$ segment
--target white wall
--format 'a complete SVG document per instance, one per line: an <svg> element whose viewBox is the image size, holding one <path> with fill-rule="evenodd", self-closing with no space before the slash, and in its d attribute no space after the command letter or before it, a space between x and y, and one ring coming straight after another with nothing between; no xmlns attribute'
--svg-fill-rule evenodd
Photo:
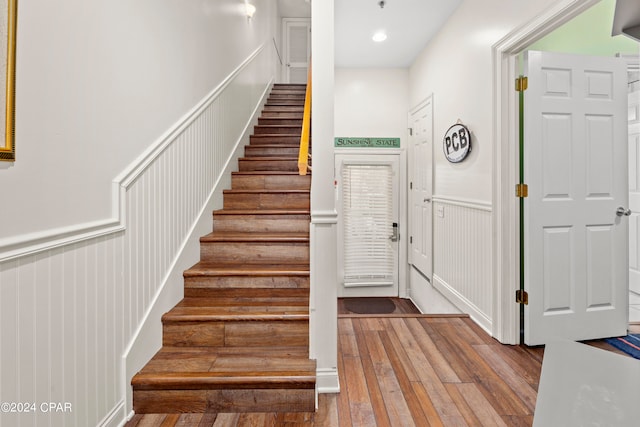
<svg viewBox="0 0 640 427"><path fill-rule="evenodd" d="M401 146L405 146L408 126L407 109L409 95L408 88L408 69L368 69L338 68L335 72L335 133L337 137L401 137Z"/></svg>
<svg viewBox="0 0 640 427"><path fill-rule="evenodd" d="M251 21L242 15L243 0L205 0L190 2L154 0L91 2L80 0L47 1L37 0L20 3L18 14L16 100L16 133L17 161L13 164L0 164L3 224L12 225L0 227L0 247L37 236L24 236L28 233L51 234L53 229L71 227L112 217L111 181L168 128L226 77L242 61L277 31L276 3L270 0L256 0L257 12Z"/></svg>
<svg viewBox="0 0 640 427"><path fill-rule="evenodd" d="M546 0L533 2L525 0L464 0L435 38L425 48L410 68L410 105L415 105L430 93L434 93L434 195L467 199L484 202L491 202L491 182L493 146L493 96L492 75L493 67L491 46L517 27L526 23L547 8L554 1ZM441 141L447 129L459 119L471 130L473 140L472 151L465 161L456 165L450 164L446 159L441 148Z"/></svg>
<svg viewBox="0 0 640 427"><path fill-rule="evenodd" d="M409 71L409 106L415 105L432 92L434 103L434 286L465 312L469 312L477 322L490 332L494 330L495 299L487 298L495 293L492 269L487 267L493 264L490 254L496 244L491 228L493 212L492 188L492 176L494 165L495 130L493 73L494 69L493 46L509 33L531 21L553 4L553 0L533 2L525 0L465 0L454 13L436 36L419 55ZM458 121L462 121L472 132L472 152L461 164L450 164L442 152L442 138L447 129ZM462 268L456 268L447 257L451 254L465 254ZM465 233L460 231L463 224L484 228L483 233ZM451 223L453 218L460 218L461 224Z"/></svg>

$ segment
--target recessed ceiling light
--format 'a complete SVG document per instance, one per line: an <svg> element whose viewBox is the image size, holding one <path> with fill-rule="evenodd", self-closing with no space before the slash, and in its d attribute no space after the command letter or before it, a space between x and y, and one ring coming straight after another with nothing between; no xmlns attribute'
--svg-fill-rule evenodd
<svg viewBox="0 0 640 427"><path fill-rule="evenodd" d="M382 42L386 40L387 39L387 35L385 31L378 31L373 35L372 40L376 42Z"/></svg>

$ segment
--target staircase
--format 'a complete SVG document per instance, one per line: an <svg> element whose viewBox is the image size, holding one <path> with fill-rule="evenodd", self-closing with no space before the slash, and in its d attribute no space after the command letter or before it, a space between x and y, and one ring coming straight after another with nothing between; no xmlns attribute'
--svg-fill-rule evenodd
<svg viewBox="0 0 640 427"><path fill-rule="evenodd" d="M184 299L163 316L163 347L132 380L135 413L268 412L313 412L315 408L315 361L309 359L309 260L310 176L298 176L297 158L304 102L305 85L275 85L269 97L243 157L239 159L239 171L232 174L232 188L224 191L223 209L213 212L213 232L201 238L201 261L184 273Z"/></svg>

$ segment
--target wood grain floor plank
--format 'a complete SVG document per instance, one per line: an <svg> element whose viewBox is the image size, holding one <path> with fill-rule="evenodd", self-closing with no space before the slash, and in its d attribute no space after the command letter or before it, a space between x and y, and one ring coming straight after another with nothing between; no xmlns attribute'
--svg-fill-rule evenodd
<svg viewBox="0 0 640 427"><path fill-rule="evenodd" d="M537 393L520 373L513 367L518 365L511 365L504 359L493 349L494 345L477 345L473 347L476 351L491 367L499 376L513 391L526 406L529 410L528 414L533 414L535 407L537 397Z"/></svg>
<svg viewBox="0 0 640 427"><path fill-rule="evenodd" d="M468 383L464 383L455 385L460 391L461 394L472 410L474 414L480 421L483 426L502 427L508 427L501 417L487 400L476 384Z"/></svg>
<svg viewBox="0 0 640 427"><path fill-rule="evenodd" d="M369 350L366 343L363 327L370 324L364 319L359 319L353 321L354 330L360 354L360 359L365 376L368 380L367 385L370 397L370 404L374 414L373 425L380 427L391 427L390 421L386 411L381 391L377 381L374 367L369 354ZM354 420L353 425L358 425ZM352 420L354 419L352 410Z"/></svg>
<svg viewBox="0 0 640 427"><path fill-rule="evenodd" d="M426 322L426 319L419 319L420 323L449 364L458 377L461 382L473 382L473 374L470 370L465 361L465 356L459 352L457 348L453 347L430 323Z"/></svg>
<svg viewBox="0 0 640 427"><path fill-rule="evenodd" d="M411 385L417 398L421 404L421 408L429 424L433 427L445 427L425 388L423 384L419 382L415 382L411 384Z"/></svg>
<svg viewBox="0 0 640 427"><path fill-rule="evenodd" d="M339 427L352 427L350 407L346 376L344 364L344 359L343 355L339 353L337 363L338 372L341 391L337 396L337 402L339 417L338 416Z"/></svg>
<svg viewBox="0 0 640 427"><path fill-rule="evenodd" d="M461 382L459 378L451 366L439 350L429 335L416 318L410 318L406 319L403 319L408 328L414 336L424 354L430 362L438 376L442 382Z"/></svg>
<svg viewBox="0 0 640 427"><path fill-rule="evenodd" d="M188 413L186 414L180 414L179 418L174 427L198 427L202 419L204 414L192 413Z"/></svg>
<svg viewBox="0 0 640 427"><path fill-rule="evenodd" d="M204 413L198 425L198 427L210 427L214 424L217 417L217 414L213 413Z"/></svg>
<svg viewBox="0 0 640 427"><path fill-rule="evenodd" d="M177 424L180 418L180 414L168 414L160 426L161 427L175 427Z"/></svg>
<svg viewBox="0 0 640 427"><path fill-rule="evenodd" d="M404 349L405 343L402 342L395 333L390 319L385 319L384 323L385 329L385 335L390 341L401 364L401 368L411 384L420 380L416 373L412 363L409 357Z"/></svg>
<svg viewBox="0 0 640 427"><path fill-rule="evenodd" d="M438 332L453 346L461 353L465 355L465 362L473 374L474 382L478 384L481 390L487 399L500 415L516 415L520 416L529 414L528 408L511 389L474 349L470 344L460 339L458 333L458 328L450 325L442 324L438 326Z"/></svg>
<svg viewBox="0 0 640 427"><path fill-rule="evenodd" d="M541 370L541 363L535 359L519 345L512 346L500 345L492 345L491 349L503 358L508 364L518 367L518 371L523 378L536 390L537 390L539 378L539 374Z"/></svg>
<svg viewBox="0 0 640 427"><path fill-rule="evenodd" d="M423 410L419 397L417 396L405 369L402 361L399 355L402 351L402 347L396 347L388 332L381 332L380 339L385 349L387 356L398 381L400 389L415 425L419 427L430 427L431 425L428 421L426 415Z"/></svg>
<svg viewBox="0 0 640 427"><path fill-rule="evenodd" d="M318 399L318 410L315 417L314 427L336 427L340 425L338 411L338 394L321 394Z"/></svg>
<svg viewBox="0 0 640 427"><path fill-rule="evenodd" d="M386 411L392 426L396 426L400 425L408 427L415 426L411 413L407 404L406 398L397 378L396 373L392 366L385 348L378 332L370 332L365 334L369 355L372 360L378 383L384 400Z"/></svg>
<svg viewBox="0 0 640 427"><path fill-rule="evenodd" d="M237 413L219 413L216 418L213 424L213 427L236 427L238 423L239 418L241 414Z"/></svg>
<svg viewBox="0 0 640 427"><path fill-rule="evenodd" d="M146 416L140 419L136 426L137 427L157 427L162 425L168 414L147 414Z"/></svg>
<svg viewBox="0 0 640 427"><path fill-rule="evenodd" d="M343 360L345 370L346 388L348 395L349 405L351 418L353 426L370 425L375 425L375 416L368 386L362 362L360 358L352 357L344 357Z"/></svg>
<svg viewBox="0 0 640 427"><path fill-rule="evenodd" d="M407 353L417 374L425 388L444 425L454 425L460 421L464 421L455 404L447 392L435 371L412 334L402 319L397 320L393 318L392 323L395 332L404 344L404 349Z"/></svg>
<svg viewBox="0 0 640 427"><path fill-rule="evenodd" d="M475 415L473 410L468 404L462 395L458 387L460 384L453 383L449 383L444 386L454 401L458 409L462 415L465 421L468 426L472 427L483 426L479 419Z"/></svg>

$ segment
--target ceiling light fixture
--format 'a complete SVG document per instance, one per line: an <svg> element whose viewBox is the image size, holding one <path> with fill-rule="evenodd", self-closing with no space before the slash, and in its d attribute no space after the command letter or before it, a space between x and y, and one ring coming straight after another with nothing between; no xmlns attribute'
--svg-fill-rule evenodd
<svg viewBox="0 0 640 427"><path fill-rule="evenodd" d="M381 31L378 31L373 35L372 40L376 42L382 42L386 40L387 39L387 35L385 31L383 30L379 30Z"/></svg>
<svg viewBox="0 0 640 427"><path fill-rule="evenodd" d="M378 4L382 10L383 7L384 9L384 7L386 3L384 0L380 0L378 3Z"/></svg>
<svg viewBox="0 0 640 427"><path fill-rule="evenodd" d="M245 11L247 18L251 19L254 15L256 11L256 7L253 5L247 2L246 1L245 6L246 10Z"/></svg>

